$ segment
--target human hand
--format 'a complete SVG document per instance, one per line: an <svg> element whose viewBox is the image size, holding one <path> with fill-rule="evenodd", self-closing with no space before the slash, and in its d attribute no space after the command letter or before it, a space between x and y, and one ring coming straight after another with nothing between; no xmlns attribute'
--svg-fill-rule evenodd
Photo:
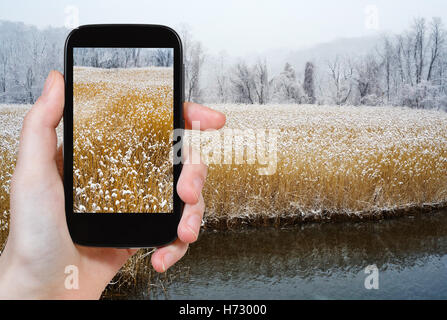
<svg viewBox="0 0 447 320"><path fill-rule="evenodd" d="M0 258L0 298L13 299L67 299L78 298L82 299L99 298L105 287L124 264L137 250L133 249L98 248L75 245L70 236L66 222L63 183L58 166L62 161L62 152L57 147L56 128L62 118L64 101L64 79L58 71L52 71L47 78L42 95L28 113L23 122L16 168L11 182L10 217L10 232L5 249ZM164 272L184 255L189 244L196 240L199 232L204 210L204 202L201 192L206 177L207 169L205 163L193 164L186 158L177 186L177 191L180 197L185 203L183 214L178 227L178 240L168 245L156 249L151 258L152 266L159 272ZM184 103L185 127L190 130L192 121L200 121L201 129L220 128L225 124L225 115L195 103ZM65 288L65 268L70 265L78 266L79 273L79 290L69 290Z"/></svg>

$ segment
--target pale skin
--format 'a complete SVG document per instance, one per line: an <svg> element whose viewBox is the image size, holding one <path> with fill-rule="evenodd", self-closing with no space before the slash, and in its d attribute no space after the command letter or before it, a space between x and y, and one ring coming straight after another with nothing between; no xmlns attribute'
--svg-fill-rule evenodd
<svg viewBox="0 0 447 320"><path fill-rule="evenodd" d="M58 71L51 71L47 79L41 96L25 117L21 134L17 162L11 183L10 204L11 209L9 237L4 251L0 257L0 298L7 299L98 299L106 286L125 263L138 250L132 249L98 248L81 246L74 244L69 234L65 218L65 211L63 182L61 174L62 152L57 147L57 138L55 129L62 118L64 101L64 78ZM177 191L180 197L185 203L183 214L178 227L178 239L169 245L157 248L150 258L155 271L164 272L184 256L189 244L197 240L205 206L201 191L206 179L207 167L203 163L193 164L186 158L177 186ZM221 113L195 103L184 103L185 128L190 129L192 121L200 121L201 129L220 129L225 123L225 116ZM66 278L65 269L69 265L76 265L79 271L79 290L66 290L64 283Z"/></svg>

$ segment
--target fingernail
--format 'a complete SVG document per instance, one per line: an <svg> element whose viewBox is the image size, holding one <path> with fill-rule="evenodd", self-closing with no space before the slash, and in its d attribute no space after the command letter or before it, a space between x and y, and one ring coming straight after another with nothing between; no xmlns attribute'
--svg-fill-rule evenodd
<svg viewBox="0 0 447 320"><path fill-rule="evenodd" d="M163 256L162 263L163 272L164 272L171 266L175 263L174 255L172 253L168 252Z"/></svg>
<svg viewBox="0 0 447 320"><path fill-rule="evenodd" d="M45 82L42 93L43 96L48 94L50 90L52 82L53 82L54 76L54 72L52 71L50 71Z"/></svg>

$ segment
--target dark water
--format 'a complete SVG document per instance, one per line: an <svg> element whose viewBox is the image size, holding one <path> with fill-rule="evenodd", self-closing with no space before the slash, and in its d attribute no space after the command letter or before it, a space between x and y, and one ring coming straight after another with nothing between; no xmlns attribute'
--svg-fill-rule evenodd
<svg viewBox="0 0 447 320"><path fill-rule="evenodd" d="M377 222L313 224L281 229L254 229L241 232L203 232L198 242L192 245L188 253L178 266L178 270L185 270L161 290L148 294L147 288L143 288L131 297L136 298L181 299L447 299L447 211ZM376 264L379 271L379 289L365 289L365 266Z"/></svg>

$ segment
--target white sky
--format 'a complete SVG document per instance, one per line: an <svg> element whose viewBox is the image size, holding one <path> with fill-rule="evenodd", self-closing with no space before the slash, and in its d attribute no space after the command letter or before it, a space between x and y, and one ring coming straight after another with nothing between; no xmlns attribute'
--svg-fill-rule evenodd
<svg viewBox="0 0 447 320"><path fill-rule="evenodd" d="M129 0L0 0L0 20L20 21L41 27L51 26L64 26L67 16L65 10L68 5L75 5L79 10L79 24L102 23L148 23L163 24L175 27L185 23L191 27L194 37L202 41L208 52L215 53L224 50L232 55L244 55L274 49L296 49L342 37L355 37L385 32L399 32L408 27L414 17L419 16L429 18L439 15L447 25L447 0L431 0L427 1L415 0L308 0L301 1L293 0L188 0L177 1L159 0L153 1ZM369 29L364 25L367 15L366 8L372 5L377 8L378 18L378 30Z"/></svg>

